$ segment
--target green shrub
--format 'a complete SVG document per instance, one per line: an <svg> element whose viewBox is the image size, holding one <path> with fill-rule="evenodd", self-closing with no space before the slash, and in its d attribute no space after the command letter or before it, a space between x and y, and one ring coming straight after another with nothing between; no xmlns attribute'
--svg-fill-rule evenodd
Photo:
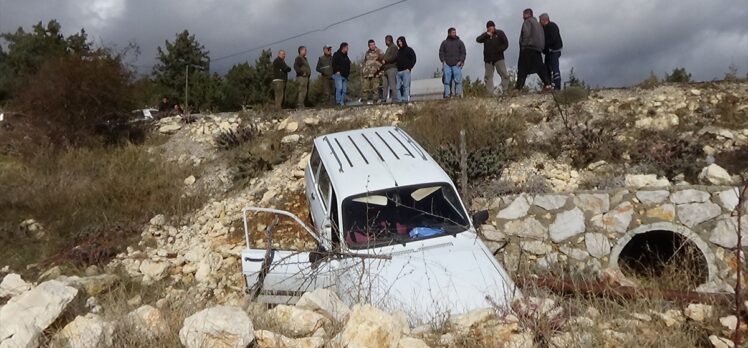
<svg viewBox="0 0 748 348"><path fill-rule="evenodd" d="M558 92L554 92L554 97L558 103L565 106L574 104L587 99L589 94L589 92L586 88L578 86L572 86L564 89Z"/></svg>
<svg viewBox="0 0 748 348"><path fill-rule="evenodd" d="M678 132L673 130L659 131L653 131L647 130L640 133L637 137L638 141L632 144L629 152L632 164L645 166L656 170L658 174L671 178L681 173L685 175L687 181L696 182L699 173L704 164L705 155L701 147L696 141L686 138L682 138Z"/></svg>

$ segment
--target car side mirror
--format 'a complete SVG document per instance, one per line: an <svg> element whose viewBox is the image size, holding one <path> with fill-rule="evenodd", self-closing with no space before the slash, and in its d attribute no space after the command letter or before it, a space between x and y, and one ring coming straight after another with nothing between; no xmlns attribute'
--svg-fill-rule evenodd
<svg viewBox="0 0 748 348"><path fill-rule="evenodd" d="M479 226L485 224L488 220L489 216L489 212L486 210L482 210L477 212L472 216L473 225L475 226Z"/></svg>

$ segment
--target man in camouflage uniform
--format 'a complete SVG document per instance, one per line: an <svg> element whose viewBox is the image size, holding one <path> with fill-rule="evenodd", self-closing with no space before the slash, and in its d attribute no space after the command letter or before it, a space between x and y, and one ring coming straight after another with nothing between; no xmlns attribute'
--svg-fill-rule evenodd
<svg viewBox="0 0 748 348"><path fill-rule="evenodd" d="M363 79L363 86L362 90L364 99L368 104L372 104L379 99L379 91L382 73L382 54L381 50L377 48L374 40L368 40L368 49L365 55L362 71Z"/></svg>

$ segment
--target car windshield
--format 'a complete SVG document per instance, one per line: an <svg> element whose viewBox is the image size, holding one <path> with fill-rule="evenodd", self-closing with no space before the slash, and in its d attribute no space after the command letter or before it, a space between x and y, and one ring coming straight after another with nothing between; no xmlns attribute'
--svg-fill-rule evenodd
<svg viewBox="0 0 748 348"><path fill-rule="evenodd" d="M469 221L456 193L450 185L440 183L390 189L347 198L342 205L344 230L346 244L353 249L364 249L395 244L406 244L412 241L459 233L469 229Z"/></svg>

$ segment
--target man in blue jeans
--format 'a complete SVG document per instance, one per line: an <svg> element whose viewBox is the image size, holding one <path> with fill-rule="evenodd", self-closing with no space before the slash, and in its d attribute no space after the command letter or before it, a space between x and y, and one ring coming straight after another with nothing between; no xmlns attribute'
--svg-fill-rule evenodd
<svg viewBox="0 0 748 348"><path fill-rule="evenodd" d="M350 72L351 62L347 55L348 51L348 44L344 41L340 46L339 50L334 53L332 57L332 65L333 73L332 77L334 81L335 89L335 100L337 105L344 107L347 90L347 83Z"/></svg>
<svg viewBox="0 0 748 348"><path fill-rule="evenodd" d="M410 99L410 94L411 72L416 62L416 55L413 49L408 46L406 39L401 35L396 42L399 49L397 53L396 62L397 70L398 70L396 78L397 82L398 102L408 102Z"/></svg>
<svg viewBox="0 0 748 348"><path fill-rule="evenodd" d="M561 90L561 78L559 60L563 46L563 44L559 29L556 23L550 21L548 13L544 13L539 16L539 21L543 28L545 39L545 44L543 52L545 56L545 65L548 70L555 90Z"/></svg>
<svg viewBox="0 0 748 348"><path fill-rule="evenodd" d="M444 98L448 98L453 95L458 97L462 96L461 72L466 56L466 52L465 45L457 35L455 28L448 28L448 36L441 44L439 51L439 58L443 65L442 78L444 86ZM452 81L455 83L455 90L452 95L451 87Z"/></svg>

